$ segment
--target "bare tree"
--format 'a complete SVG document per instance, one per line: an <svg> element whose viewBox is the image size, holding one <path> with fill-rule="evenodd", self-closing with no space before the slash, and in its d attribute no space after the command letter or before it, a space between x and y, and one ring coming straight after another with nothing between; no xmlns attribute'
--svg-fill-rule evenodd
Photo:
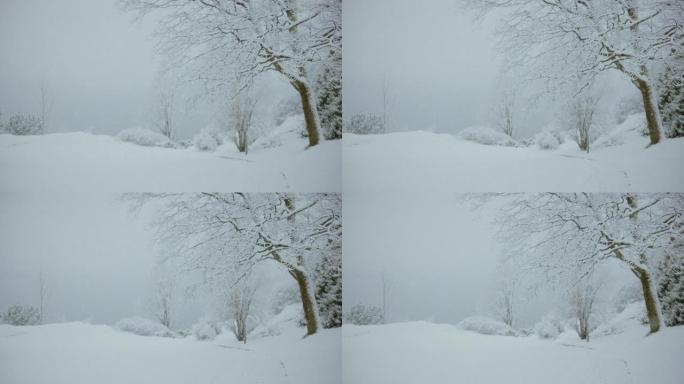
<svg viewBox="0 0 684 384"><path fill-rule="evenodd" d="M53 100L49 91L46 84L42 82L40 87L41 105L40 119L41 125L41 131L45 131L47 129L49 116L50 112L51 112Z"/></svg>
<svg viewBox="0 0 684 384"><path fill-rule="evenodd" d="M596 284L586 283L584 284L580 284L574 291L571 298L571 307L573 314L576 319L575 328L581 340L586 340L588 343L591 329L591 321L594 310L594 306L601 284Z"/></svg>
<svg viewBox="0 0 684 384"><path fill-rule="evenodd" d="M41 267L39 274L39 308L38 319L39 317L38 323L43 324L45 320L46 316L45 317L47 303L48 299L48 291L43 272Z"/></svg>
<svg viewBox="0 0 684 384"><path fill-rule="evenodd" d="M245 343L247 342L248 326L248 321L252 304L256 291L256 287L246 278L233 285L231 292L229 295L227 304L229 314L232 318L233 322L233 331L238 341Z"/></svg>
<svg viewBox="0 0 684 384"><path fill-rule="evenodd" d="M607 260L616 260L628 268L640 280L651 331L656 332L660 329L662 317L651 270L651 258L659 255L672 244L672 239L684 236L676 228L681 228L684 209L684 194L656 194L640 196L633 194L591 194L583 193L569 194L547 193L545 194L516 196L502 212L498 220L501 227L499 235L507 246L512 259L516 259L529 271L537 271L543 275L546 282L561 278L578 280L591 275L596 267Z"/></svg>
<svg viewBox="0 0 684 384"><path fill-rule="evenodd" d="M496 110L496 123L501 131L510 137L513 137L514 131L514 115L515 97L512 91L504 91L501 95Z"/></svg>
<svg viewBox="0 0 684 384"><path fill-rule="evenodd" d="M391 122L391 112L394 106L395 100L396 100L394 95L392 92L391 85L388 79L384 77L381 84L382 106L382 122L383 132L387 132L389 125Z"/></svg>
<svg viewBox="0 0 684 384"><path fill-rule="evenodd" d="M236 145L239 152L248 153L248 147L250 143L249 133L252 123L253 114L257 103L257 99L246 95L235 97L232 103L230 117L230 122L235 133L234 142Z"/></svg>
<svg viewBox="0 0 684 384"><path fill-rule="evenodd" d="M382 318L382 322L386 324L389 318L389 312L390 304L392 299L393 287L392 282L388 281L387 276L385 271L381 271L381 287L382 293L381 302Z"/></svg>
<svg viewBox="0 0 684 384"><path fill-rule="evenodd" d="M515 319L516 281L512 276L502 276L495 295L494 302L494 309L499 319L509 326L513 327Z"/></svg>
<svg viewBox="0 0 684 384"><path fill-rule="evenodd" d="M174 99L174 95L173 91L167 90L163 90L159 92L157 103L157 116L156 118L157 130L169 139L173 139L174 131L173 121Z"/></svg>
<svg viewBox="0 0 684 384"><path fill-rule="evenodd" d="M598 100L593 95L587 94L581 94L576 97L574 104L575 128L576 133L575 135L575 139L580 149L584 151L589 152L591 140L590 134L595 110Z"/></svg>
<svg viewBox="0 0 684 384"><path fill-rule="evenodd" d="M154 282L153 291L153 295L151 301L151 309L155 317L160 323L170 329L172 325L172 302L174 294L174 282L164 276L158 276Z"/></svg>
<svg viewBox="0 0 684 384"><path fill-rule="evenodd" d="M500 45L510 60L508 67L529 69L532 78L541 78L558 85L579 79L582 87L591 84L599 74L609 70L616 70L630 80L641 94L648 125L650 144L657 144L661 138L662 124L649 67L654 64L671 66L684 45L684 7L677 1L647 1L631 0L609 1L549 0L488 0L468 2L483 14L494 11L498 14Z"/></svg>
<svg viewBox="0 0 684 384"><path fill-rule="evenodd" d="M163 16L159 22L161 30L159 48L168 57L171 68L188 70L187 77L193 80L200 80L211 89L226 87L239 90L246 89L253 83L255 78L265 72L274 72L283 76L299 94L310 146L318 145L320 125L315 96L309 79L307 66L324 63L332 55L326 54L331 50L341 50L341 0L319 0L307 2L305 7L300 0L265 1L221 0L182 1L172 0L121 0L125 8L143 15L153 12Z"/></svg>

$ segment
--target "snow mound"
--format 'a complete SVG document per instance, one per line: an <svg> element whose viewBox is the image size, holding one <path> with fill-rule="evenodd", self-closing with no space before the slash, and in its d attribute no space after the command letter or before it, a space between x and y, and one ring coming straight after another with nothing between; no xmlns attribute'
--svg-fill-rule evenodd
<svg viewBox="0 0 684 384"><path fill-rule="evenodd" d="M130 318L125 318L116 323L115 327L121 331L127 332L142 336L174 337L174 333L169 329L161 324L146 318L136 317L132 317Z"/></svg>
<svg viewBox="0 0 684 384"><path fill-rule="evenodd" d="M212 340L216 338L216 336L222 333L222 326L219 322L214 319L210 317L205 316L200 319L197 323L192 326L191 331L192 335L198 340Z"/></svg>
<svg viewBox="0 0 684 384"><path fill-rule="evenodd" d="M474 142L485 145L502 146L515 147L519 146L519 143L507 135L502 132L497 131L488 127L468 127L459 132L457 135L461 139Z"/></svg>
<svg viewBox="0 0 684 384"><path fill-rule="evenodd" d="M129 128L121 131L117 134L117 138L122 141L149 147L160 147L169 148L173 147L173 143L165 136L160 133L144 128Z"/></svg>
<svg viewBox="0 0 684 384"><path fill-rule="evenodd" d="M534 332L539 338L546 339L554 339L558 337L564 330L562 325L557 319L547 316L546 316L534 326Z"/></svg>
<svg viewBox="0 0 684 384"><path fill-rule="evenodd" d="M607 322L601 324L592 332L593 336L603 336L620 334L631 328L640 327L646 322L646 316L645 305L643 301L628 304L624 310Z"/></svg>
<svg viewBox="0 0 684 384"><path fill-rule="evenodd" d="M646 130L646 118L645 113L637 113L627 116L625 120L609 132L599 137L592 145L593 148L598 148L613 147L623 145L631 138L639 138L643 136Z"/></svg>
<svg viewBox="0 0 684 384"><path fill-rule="evenodd" d="M256 327L250 334L251 337L265 337L279 335L287 328L300 327L300 323L303 319L303 311L300 304L291 304L286 306L283 310L272 318L267 322Z"/></svg>
<svg viewBox="0 0 684 384"><path fill-rule="evenodd" d="M553 150L558 148L560 144L559 140L551 133L547 131L542 131L535 135L534 142L535 140L536 145L539 149L546 150Z"/></svg>
<svg viewBox="0 0 684 384"><path fill-rule="evenodd" d="M257 149L258 148L274 148L283 146L286 143L293 141L301 141L303 132L305 131L305 122L303 114L295 114L287 117L282 123L270 132L258 138L251 144L251 148Z"/></svg>
<svg viewBox="0 0 684 384"><path fill-rule="evenodd" d="M485 316L472 316L474 317L469 317L459 322L457 326L461 329L487 335L515 336L516 332L511 327L504 323Z"/></svg>
<svg viewBox="0 0 684 384"><path fill-rule="evenodd" d="M210 128L206 128L201 130L198 134L194 136L192 141L195 148L201 151L215 151L223 142L222 138L218 131L214 129Z"/></svg>

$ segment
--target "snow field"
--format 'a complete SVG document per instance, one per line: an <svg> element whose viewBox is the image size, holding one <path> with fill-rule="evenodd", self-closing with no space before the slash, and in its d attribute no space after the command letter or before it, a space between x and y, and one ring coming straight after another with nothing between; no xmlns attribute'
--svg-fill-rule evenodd
<svg viewBox="0 0 684 384"><path fill-rule="evenodd" d="M278 336L252 340L247 345L225 338L212 342L197 341L193 338L178 339L161 337L146 337L118 331L109 326L80 323L62 323L39 326L16 327L8 325L0 325L0 359L2 363L0 382L29 384L38 383L161 383L168 384L207 383L251 383L278 384L308 383L313 384L340 383L340 329L324 330L316 335L303 338L304 330L293 326Z"/></svg>

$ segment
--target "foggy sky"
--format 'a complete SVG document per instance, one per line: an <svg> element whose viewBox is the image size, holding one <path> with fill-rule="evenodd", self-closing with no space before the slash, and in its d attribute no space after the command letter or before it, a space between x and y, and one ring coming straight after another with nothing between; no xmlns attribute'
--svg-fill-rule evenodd
<svg viewBox="0 0 684 384"><path fill-rule="evenodd" d="M40 108L40 85L44 84L52 99L51 113L48 120L48 128L50 132L62 131L89 130L99 133L113 133L125 128L142 123L149 104L150 89L157 66L153 54L149 23L131 24L132 17L119 11L116 0L3 0L0 4L0 53L2 60L0 67L0 110L6 120L10 114L19 112L39 114Z"/></svg>
<svg viewBox="0 0 684 384"><path fill-rule="evenodd" d="M0 195L0 301L0 312L14 304L38 306L39 300L39 276L42 269L49 295L46 313L47 321L89 320L98 323L113 323L123 317L141 313L149 277L155 257L149 231L144 221L130 214L124 205L115 200L114 196L36 193L7 193Z"/></svg>
<svg viewBox="0 0 684 384"><path fill-rule="evenodd" d="M472 22L472 16L457 6L458 2L453 0L435 0L423 2L408 0L344 0L343 5L344 50L343 59L343 99L345 116L360 112L379 112L381 108L381 83L386 77L395 99L391 122L396 130L433 130L441 132L452 132L477 123L482 119L498 67L491 31L491 21Z"/></svg>
<svg viewBox="0 0 684 384"><path fill-rule="evenodd" d="M356 304L381 305L381 277L383 273L392 291L389 314L389 321L430 320L441 322L455 322L478 311L490 285L497 259L497 253L492 241L493 229L488 221L459 203L456 195L443 193L418 194L370 195L349 193L344 195L344 210L343 305L346 311Z"/></svg>

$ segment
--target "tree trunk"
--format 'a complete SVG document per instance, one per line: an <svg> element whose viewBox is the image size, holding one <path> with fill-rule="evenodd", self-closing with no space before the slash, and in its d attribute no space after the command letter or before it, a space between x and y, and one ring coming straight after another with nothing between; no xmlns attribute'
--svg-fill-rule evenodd
<svg viewBox="0 0 684 384"><path fill-rule="evenodd" d="M303 271L296 269L291 269L289 272L291 276L295 279L298 285L301 299L303 307L307 330L307 335L315 334L319 328L319 320L318 311L315 298L307 277Z"/></svg>
<svg viewBox="0 0 684 384"><path fill-rule="evenodd" d="M642 96L643 103L646 116L647 124L651 145L659 143L662 135L662 123L660 117L659 109L653 89L649 83L645 80L640 79L634 81Z"/></svg>
<svg viewBox="0 0 684 384"><path fill-rule="evenodd" d="M304 81L298 81L292 83L292 84L299 94L304 115L309 142L309 147L319 144L319 124L320 126L316 103L311 87Z"/></svg>
<svg viewBox="0 0 684 384"><path fill-rule="evenodd" d="M653 333L657 332L660 328L661 320L660 315L659 304L657 299L655 290L653 288L650 275L646 270L641 269L639 270L634 270L641 283L646 307L648 320L650 327L650 332Z"/></svg>

